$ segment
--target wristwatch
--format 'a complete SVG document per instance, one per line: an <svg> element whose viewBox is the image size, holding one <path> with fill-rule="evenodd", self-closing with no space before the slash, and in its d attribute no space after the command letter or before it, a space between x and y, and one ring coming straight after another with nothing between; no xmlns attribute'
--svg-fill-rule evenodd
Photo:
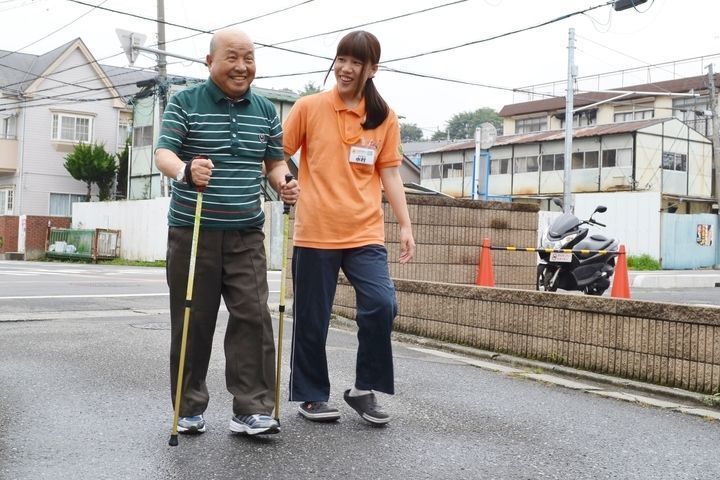
<svg viewBox="0 0 720 480"><path fill-rule="evenodd" d="M184 164L178 171L176 175L175 176L175 181L180 183L184 183L185 181L185 170L186 166Z"/></svg>

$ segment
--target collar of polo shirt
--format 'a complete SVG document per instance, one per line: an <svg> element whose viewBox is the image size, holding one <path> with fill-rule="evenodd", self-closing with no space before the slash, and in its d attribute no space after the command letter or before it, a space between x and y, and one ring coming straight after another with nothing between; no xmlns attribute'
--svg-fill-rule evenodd
<svg viewBox="0 0 720 480"><path fill-rule="evenodd" d="M216 104L222 100L226 100L230 103L239 103L243 101L250 101L251 95L251 88L248 89L240 98L236 99L232 99L226 96L224 92L212 81L209 77L206 82L208 90L212 99Z"/></svg>

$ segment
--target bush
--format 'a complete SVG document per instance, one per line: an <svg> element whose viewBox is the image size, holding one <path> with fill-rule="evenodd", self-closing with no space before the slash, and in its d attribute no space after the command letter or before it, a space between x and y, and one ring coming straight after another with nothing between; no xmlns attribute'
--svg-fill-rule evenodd
<svg viewBox="0 0 720 480"><path fill-rule="evenodd" d="M661 270L661 266L659 262L648 254L644 254L639 256L627 256L627 263L628 269L635 270Z"/></svg>

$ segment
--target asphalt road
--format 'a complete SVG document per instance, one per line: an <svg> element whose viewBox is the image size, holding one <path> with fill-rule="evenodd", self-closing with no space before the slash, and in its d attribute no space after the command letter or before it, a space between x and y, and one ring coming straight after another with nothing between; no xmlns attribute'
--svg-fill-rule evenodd
<svg viewBox="0 0 720 480"><path fill-rule="evenodd" d="M657 408L649 408L479 368L461 358L403 343L394 344L397 395L380 399L395 418L387 428L370 428L341 400L342 391L352 383L356 342L354 332L332 327L327 343L332 382L332 401L341 409L342 420L335 424L313 424L297 416L295 404L281 403L281 434L264 438L231 435L228 429L231 399L224 386L222 344L226 313L221 314L208 377L211 402L207 412L208 432L196 437L181 436L178 448L167 446L172 418L167 366L169 325L163 270L83 265L0 262L0 480L61 479L335 479L705 479L720 476L716 453L720 438L720 422ZM286 323L283 393L284 399L292 322Z"/></svg>

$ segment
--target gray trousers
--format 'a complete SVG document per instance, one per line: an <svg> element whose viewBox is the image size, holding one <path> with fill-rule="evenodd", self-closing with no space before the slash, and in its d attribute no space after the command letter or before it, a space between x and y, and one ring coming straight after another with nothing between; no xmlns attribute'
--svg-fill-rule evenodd
<svg viewBox="0 0 720 480"><path fill-rule="evenodd" d="M275 369L275 351L271 318L267 304L268 298L267 271L263 231L225 231L201 230L198 244L185 363L180 416L192 416L201 414L206 410L209 399L206 379L221 295L229 312L229 317L224 342L226 364L225 373L227 389L233 396L233 414L271 414L274 407ZM174 405L185 308L192 236L192 228L170 227L168 237L167 266L167 280L170 292L171 330L170 368L172 401Z"/></svg>

